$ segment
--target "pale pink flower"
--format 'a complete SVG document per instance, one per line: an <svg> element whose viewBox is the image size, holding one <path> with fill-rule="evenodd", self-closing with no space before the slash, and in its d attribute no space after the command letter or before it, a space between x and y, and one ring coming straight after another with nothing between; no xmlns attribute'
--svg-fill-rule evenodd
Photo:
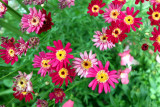
<svg viewBox="0 0 160 107"><path fill-rule="evenodd" d="M160 4L160 0L150 0L152 6L153 4L158 5Z"/></svg>
<svg viewBox="0 0 160 107"><path fill-rule="evenodd" d="M0 17L1 17L6 13L7 9L7 8L1 1L0 4ZM8 0L1 0L4 2L7 4L8 4Z"/></svg>
<svg viewBox="0 0 160 107"><path fill-rule="evenodd" d="M92 52L91 50L89 54L87 54L86 50L83 55L81 52L80 54L81 58L74 58L73 65L75 67L72 67L76 69L76 73L77 73L79 77L81 74L81 77L86 77L88 73L88 70L94 66L92 65L97 65L98 63L97 64L96 54L92 54Z"/></svg>
<svg viewBox="0 0 160 107"><path fill-rule="evenodd" d="M116 46L112 43L112 42L107 40L108 38L106 35L106 34L107 26L106 28L102 28L102 32L98 31L94 32L97 34L93 36L95 38L91 41L95 42L94 45L94 46L99 47L100 47L100 50L107 50L109 48L110 49Z"/></svg>
<svg viewBox="0 0 160 107"><path fill-rule="evenodd" d="M126 70L120 70L118 71L119 79L121 79L121 83L124 84L128 84L129 82L128 75L131 70L131 67L128 68L124 69Z"/></svg>
<svg viewBox="0 0 160 107"><path fill-rule="evenodd" d="M74 107L74 101L70 100L69 100L65 103L64 103L62 107Z"/></svg>

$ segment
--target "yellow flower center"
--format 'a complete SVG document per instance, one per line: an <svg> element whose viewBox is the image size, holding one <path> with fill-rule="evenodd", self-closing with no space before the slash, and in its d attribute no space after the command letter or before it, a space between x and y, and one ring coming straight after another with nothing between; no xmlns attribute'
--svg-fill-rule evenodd
<svg viewBox="0 0 160 107"><path fill-rule="evenodd" d="M97 5L93 5L92 10L92 12L99 12L99 8L101 8Z"/></svg>
<svg viewBox="0 0 160 107"><path fill-rule="evenodd" d="M157 3L160 3L160 0L156 0Z"/></svg>
<svg viewBox="0 0 160 107"><path fill-rule="evenodd" d="M131 15L127 15L124 19L124 22L128 25L132 25L134 23L134 19Z"/></svg>
<svg viewBox="0 0 160 107"><path fill-rule="evenodd" d="M122 29L117 28L113 30L112 34L115 38L119 37L117 36L120 35L122 31L120 30Z"/></svg>
<svg viewBox="0 0 160 107"><path fill-rule="evenodd" d="M65 59L66 57L66 51L62 49L63 50L58 50L56 53L56 58L60 61Z"/></svg>
<svg viewBox="0 0 160 107"><path fill-rule="evenodd" d="M98 72L96 76L97 81L99 81L101 83L105 83L109 78L108 74L103 70L102 70Z"/></svg>
<svg viewBox="0 0 160 107"><path fill-rule="evenodd" d="M11 57L14 57L15 53L16 52L12 49L10 49L9 48L8 53Z"/></svg>
<svg viewBox="0 0 160 107"><path fill-rule="evenodd" d="M100 38L101 42L106 43L108 38L107 36L106 38L106 34L104 34L100 36Z"/></svg>
<svg viewBox="0 0 160 107"><path fill-rule="evenodd" d="M28 93L26 92L22 92L23 95L26 95Z"/></svg>
<svg viewBox="0 0 160 107"><path fill-rule="evenodd" d="M153 12L152 14L152 18L155 20L159 20L160 18L160 13L158 12Z"/></svg>
<svg viewBox="0 0 160 107"><path fill-rule="evenodd" d="M31 24L34 26L38 26L40 21L39 18L40 17L33 17L31 20Z"/></svg>
<svg viewBox="0 0 160 107"><path fill-rule="evenodd" d="M22 77L18 80L17 85L22 89L26 88L27 84L27 82L26 78Z"/></svg>
<svg viewBox="0 0 160 107"><path fill-rule="evenodd" d="M88 69L92 67L92 64L90 60L84 60L81 64L81 65L83 68L88 70Z"/></svg>
<svg viewBox="0 0 160 107"><path fill-rule="evenodd" d="M59 70L59 76L62 78L66 78L68 75L68 70L64 68L63 68Z"/></svg>
<svg viewBox="0 0 160 107"><path fill-rule="evenodd" d="M4 7L0 1L0 12L4 12Z"/></svg>
<svg viewBox="0 0 160 107"><path fill-rule="evenodd" d="M110 16L112 19L117 19L117 18L120 13L116 10L118 9L115 9L111 11Z"/></svg>
<svg viewBox="0 0 160 107"><path fill-rule="evenodd" d="M125 0L119 0L117 1L121 1L121 2Z"/></svg>
<svg viewBox="0 0 160 107"><path fill-rule="evenodd" d="M158 37L156 39L159 44L160 42L160 35L158 35Z"/></svg>
<svg viewBox="0 0 160 107"><path fill-rule="evenodd" d="M50 66L50 64L47 64L51 61L49 60L42 60L41 64L43 68L49 68Z"/></svg>

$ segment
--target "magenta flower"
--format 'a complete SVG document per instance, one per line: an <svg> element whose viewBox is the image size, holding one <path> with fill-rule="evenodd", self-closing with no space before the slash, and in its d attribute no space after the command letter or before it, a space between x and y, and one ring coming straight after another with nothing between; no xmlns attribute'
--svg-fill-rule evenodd
<svg viewBox="0 0 160 107"><path fill-rule="evenodd" d="M105 8L105 12L106 11L103 16L105 20L105 22L112 23L110 22L115 21L119 20L118 17L120 15L121 9L123 6L124 5L121 5L110 3L108 6L109 9ZM124 13L125 13L125 12L124 11Z"/></svg>
<svg viewBox="0 0 160 107"><path fill-rule="evenodd" d="M130 68L126 68L125 70L120 70L118 71L119 79L121 79L121 83L124 84L128 84L129 82L128 75L131 70L131 66Z"/></svg>
<svg viewBox="0 0 160 107"><path fill-rule="evenodd" d="M73 61L73 65L74 67L72 68L76 68L76 73L79 75L81 75L81 77L86 77L88 73L88 70L94 66L92 65L97 65L98 63L96 58L96 54L92 54L92 51L90 51L89 56L85 50L84 54L80 53L81 58L74 58L75 61Z"/></svg>
<svg viewBox="0 0 160 107"><path fill-rule="evenodd" d="M95 79L91 81L89 85L87 86L92 87L92 90L96 90L95 89L98 83L99 85L99 87L98 92L101 93L102 93L102 92L104 88L105 93L110 92L110 84L114 89L115 87L114 81L115 83L119 83L117 79L119 77L116 73L118 72L115 70L110 71L108 70L109 66L109 61L107 61L105 66L104 68L101 61L98 61L98 66L100 67L98 67L94 65L93 68L91 68L88 72L87 78L94 77Z"/></svg>
<svg viewBox="0 0 160 107"><path fill-rule="evenodd" d="M6 13L7 9L7 8L1 1L0 4L0 17L1 17ZM1 0L4 2L7 4L8 4L8 0Z"/></svg>
<svg viewBox="0 0 160 107"><path fill-rule="evenodd" d="M47 58L52 58L50 62L48 63L52 65L52 67L56 67L56 71L57 70L61 67L59 66L64 66L62 65L66 66L68 62L69 64L70 62L69 61L69 57L71 59L75 58L73 57L75 56L68 54L73 51L72 50L70 47L72 45L70 43L66 43L68 44L64 47L66 48L63 48L63 45L61 40L57 40L59 41L53 41L53 43L55 46L56 47L47 46L47 49L52 51L54 52L47 53L45 54L49 57Z"/></svg>
<svg viewBox="0 0 160 107"><path fill-rule="evenodd" d="M93 36L95 38L91 41L95 42L94 46L99 47L100 47L100 50L107 50L109 48L110 49L116 46L110 41L108 41L108 37L106 35L107 26L106 28L102 28L102 32L98 31L94 32L97 34Z"/></svg>
<svg viewBox="0 0 160 107"><path fill-rule="evenodd" d="M45 21L45 14L42 14L41 10L37 11L35 7L32 8L34 9L30 8L30 14L26 15L28 14L23 14L23 16L21 20L22 26L23 29L27 29L27 33L28 32L30 33L34 31L38 34L39 31L42 26L44 21Z"/></svg>
<svg viewBox="0 0 160 107"><path fill-rule="evenodd" d="M68 5L69 9L72 4L72 6L76 5L74 3L75 0L57 0L60 2L59 5L61 9L66 8Z"/></svg>
<svg viewBox="0 0 160 107"><path fill-rule="evenodd" d="M52 69L50 63L49 65L50 60L51 59L47 58L46 54L43 50L42 52L39 52L39 55L41 56L35 55L34 61L33 59L34 65L33 63L34 68L40 68L40 71L39 69L38 74L41 74L41 76L45 77L45 76L48 70L48 76L51 72L52 74Z"/></svg>
<svg viewBox="0 0 160 107"><path fill-rule="evenodd" d="M38 99L36 103L37 105L37 107L48 107L48 102L47 101Z"/></svg>
<svg viewBox="0 0 160 107"><path fill-rule="evenodd" d="M70 100L69 100L65 103L64 103L62 107L74 107L74 101Z"/></svg>

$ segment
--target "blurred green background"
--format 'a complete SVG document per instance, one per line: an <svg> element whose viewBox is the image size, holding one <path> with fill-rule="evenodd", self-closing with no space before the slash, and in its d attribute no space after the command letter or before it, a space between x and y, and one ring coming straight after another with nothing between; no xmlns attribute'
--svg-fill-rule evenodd
<svg viewBox="0 0 160 107"><path fill-rule="evenodd" d="M0 105L4 105L7 107L35 107L37 99L43 99L48 101L50 107L61 107L66 101L70 99L74 101L74 106L77 107L155 107L160 105L160 64L156 62L155 58L158 52L151 54L154 48L152 45L153 41L148 40L152 36L151 33L154 26L150 26L150 22L148 18L147 12L151 6L149 2L142 4L135 5L135 0L127 0L127 3L122 7L123 12L127 7L135 7L135 10L141 10L137 17L142 17L143 26L142 24L140 29L135 32L131 31L126 39L121 43L116 44L116 47L111 49L112 50L101 51L93 45L92 39L95 31L101 31L103 27L109 26L111 24L106 23L102 16L94 17L87 14L87 10L88 4L92 0L75 0L75 6L68 7L62 10L58 8L58 0L48 0L48 3L45 3L43 7L40 5L35 6L37 10L43 8L47 10L47 13L51 12L54 25L50 31L38 35L34 32L29 34L25 33L21 33L19 25L21 18L22 14L28 14L28 9L34 7L34 5L26 5L22 4L22 0L10 0L9 5L10 7L4 16L4 18L0 18L0 36L9 37L9 38L13 37L17 40L22 36L26 42L30 37L39 37L40 43L37 50L35 49L29 49L26 56L22 55L22 56L13 66L5 64L3 60L0 57ZM50 52L46 48L46 46L53 46L53 40L61 40L65 46L68 41L72 44L71 47L73 49L72 53L75 57L79 57L79 53L85 51L89 52L91 50L98 55L96 57L104 63L109 60L111 64L109 69L112 70L126 69L120 65L120 58L117 53L121 53L127 44L132 43L130 46L131 54L140 64L137 66L133 66L129 78L130 81L128 85L117 84L115 89L111 88L111 93L104 93L98 94L98 90L92 91L88 86L89 82L94 78L88 79L81 78L76 76L75 80L66 87L64 83L61 88L66 92L66 97L63 103L54 104L54 100L50 101L48 96L50 92L52 92L54 88L58 88L60 86L56 86L51 82L51 78L47 75L44 78L37 74L39 68L33 68L32 63L35 54L38 55L40 51ZM12 89L13 79L14 76L18 75L18 71L26 72L28 74L33 70L33 76L31 80L33 84L33 89L37 93L33 95L34 99L27 103L24 100L20 101L14 98ZM148 43L150 47L148 51L142 51L140 46L144 43ZM104 0L105 4L109 4L112 0ZM106 5L103 9L103 10L109 6ZM49 81L49 85L45 84Z"/></svg>

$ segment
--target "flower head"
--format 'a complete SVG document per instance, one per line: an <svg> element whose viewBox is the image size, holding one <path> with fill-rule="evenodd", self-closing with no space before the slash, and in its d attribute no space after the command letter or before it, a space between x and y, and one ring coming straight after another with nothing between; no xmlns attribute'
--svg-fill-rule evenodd
<svg viewBox="0 0 160 107"><path fill-rule="evenodd" d="M0 17L1 17L6 13L7 9L7 8L1 1L0 4ZM8 0L1 0L4 2L7 4L8 4Z"/></svg>
<svg viewBox="0 0 160 107"><path fill-rule="evenodd" d="M148 50L148 46L149 47L147 43L143 44L141 48L142 48L143 52L144 51Z"/></svg>
<svg viewBox="0 0 160 107"><path fill-rule="evenodd" d="M8 43L8 37L1 37L1 42L4 43Z"/></svg>
<svg viewBox="0 0 160 107"><path fill-rule="evenodd" d="M146 0L136 0L135 3L135 4L139 4L139 2L145 3L143 2ZM148 0L147 0L145 1L150 1Z"/></svg>
<svg viewBox="0 0 160 107"><path fill-rule="evenodd" d="M92 52L91 50L89 54L87 54L86 50L83 55L81 52L80 54L81 58L75 58L74 57L75 61L73 61L73 65L74 67L72 68L76 68L76 73L79 75L81 75L81 77L86 77L88 73L89 69L93 67L93 65L97 65L98 63L96 58L96 54L92 54Z"/></svg>
<svg viewBox="0 0 160 107"><path fill-rule="evenodd" d="M110 84L114 89L115 87L114 81L116 83L118 83L118 79L117 81L118 75L116 73L118 72L115 70L110 71L108 70L109 66L109 61L107 61L105 66L104 68L101 62L102 61L98 61L98 66L100 67L98 67L94 65L93 68L90 69L88 73L87 78L94 77L95 79L91 81L89 85L87 86L92 87L92 90L96 90L95 89L98 83L99 85L99 87L98 92L101 93L102 93L102 92L104 88L105 93L110 92Z"/></svg>
<svg viewBox="0 0 160 107"><path fill-rule="evenodd" d="M39 38L37 37L32 37L28 40L29 42L30 48L34 47L33 48L35 47L33 46L38 46L39 44Z"/></svg>
<svg viewBox="0 0 160 107"><path fill-rule="evenodd" d="M72 4L72 6L76 5L74 4L75 0L57 0L61 3L59 3L59 7L62 9L67 7L68 5L69 9Z"/></svg>
<svg viewBox="0 0 160 107"><path fill-rule="evenodd" d="M70 100L69 100L65 103L64 103L62 107L74 107L74 101Z"/></svg>
<svg viewBox="0 0 160 107"><path fill-rule="evenodd" d="M37 105L37 107L48 107L48 102L47 101L38 99L36 103Z"/></svg>
<svg viewBox="0 0 160 107"><path fill-rule="evenodd" d="M113 1L112 2L112 3L120 5L124 5L126 2L126 0L115 0Z"/></svg>
<svg viewBox="0 0 160 107"><path fill-rule="evenodd" d="M49 94L50 99L51 101L54 97L55 101L55 103L58 103L60 100L61 104L65 97L66 96L64 92L61 88L57 88L56 90L56 88L53 90L55 91Z"/></svg>
<svg viewBox="0 0 160 107"><path fill-rule="evenodd" d="M131 70L131 66L130 68L126 68L125 70L120 70L118 71L119 79L121 79L121 83L124 84L128 84L129 82L128 75Z"/></svg>
<svg viewBox="0 0 160 107"><path fill-rule="evenodd" d="M158 5L160 4L160 0L150 0L152 6L153 4Z"/></svg>
<svg viewBox="0 0 160 107"><path fill-rule="evenodd" d="M99 9L103 7L107 4L106 3L102 3L102 0L92 0L90 4L89 2L88 11L86 12L91 14L89 15L92 16L94 15L95 17L98 16L98 13L101 14L105 13L103 12L105 11Z"/></svg>
<svg viewBox="0 0 160 107"><path fill-rule="evenodd" d="M52 67L56 67L58 70L62 64L63 65L66 66L68 62L69 64L70 62L69 61L69 57L71 59L75 58L73 57L75 56L68 54L73 51L72 50L70 47L72 45L70 43L66 43L68 44L64 47L66 48L63 48L63 45L61 40L57 40L59 41L53 41L53 44L56 46L54 47L47 46L47 49L52 51L54 52L48 53L47 54L48 58L54 58L48 63L52 65Z"/></svg>
<svg viewBox="0 0 160 107"><path fill-rule="evenodd" d="M23 2L25 5L29 5L27 4L31 5L33 3L35 5L40 5L44 3L44 2L48 0L23 0Z"/></svg>
<svg viewBox="0 0 160 107"><path fill-rule="evenodd" d="M138 9L133 15L134 9L134 7L131 8L131 11L129 7L127 7L126 9L126 13L125 15L122 11L118 17L118 18L123 20L121 21L127 26L128 30L128 32L130 32L130 28L132 28L135 32L136 30L136 28L134 27L140 28L140 25L138 24L143 24L143 23L139 21L143 18L135 18L136 16L140 11Z"/></svg>
<svg viewBox="0 0 160 107"><path fill-rule="evenodd" d="M31 33L31 32L35 31L38 35L38 33L40 29L43 25L45 23L43 23L45 20L45 14L43 14L41 10L37 11L35 7L32 8L34 9L30 8L30 14L26 15L28 14L24 14L21 20L22 26L22 28L25 28L23 29L27 28L27 32Z"/></svg>

